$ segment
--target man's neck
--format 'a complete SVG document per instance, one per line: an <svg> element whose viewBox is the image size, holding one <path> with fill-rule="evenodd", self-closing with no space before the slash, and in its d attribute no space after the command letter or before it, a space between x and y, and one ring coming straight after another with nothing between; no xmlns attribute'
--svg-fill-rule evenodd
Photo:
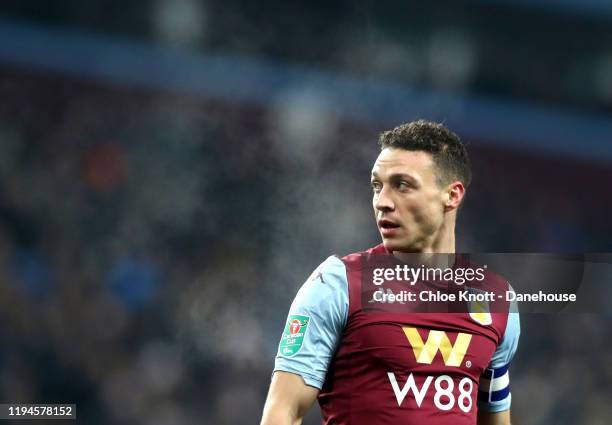
<svg viewBox="0 0 612 425"><path fill-rule="evenodd" d="M407 263L413 263L426 264L432 266L439 266L444 267L450 264L444 264L451 260L449 256L436 254L455 254L455 228L454 221L450 221L441 227L436 238L429 244L425 247L416 252L411 252L393 251L393 255L400 260Z"/></svg>

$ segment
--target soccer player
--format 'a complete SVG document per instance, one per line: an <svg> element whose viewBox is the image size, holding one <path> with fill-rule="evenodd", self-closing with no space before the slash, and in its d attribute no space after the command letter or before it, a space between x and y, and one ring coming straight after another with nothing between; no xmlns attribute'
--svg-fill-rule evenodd
<svg viewBox="0 0 612 425"><path fill-rule="evenodd" d="M519 313L499 312L472 313L468 311L447 313L391 312L373 308L363 297L363 281L360 277L364 261L375 256L386 256L399 264L416 254L455 253L455 226L457 213L471 179L470 163L464 146L456 135L440 124L419 120L382 133L379 138L381 151L372 169L373 209L383 243L366 251L341 258L331 256L320 265L300 289L291 306L277 355L272 380L263 414L262 425L301 425L303 416L318 397L325 424L359 425L416 424L439 425L510 425L510 400L508 366L515 352L519 335ZM487 271L486 280L508 286L506 281Z"/></svg>

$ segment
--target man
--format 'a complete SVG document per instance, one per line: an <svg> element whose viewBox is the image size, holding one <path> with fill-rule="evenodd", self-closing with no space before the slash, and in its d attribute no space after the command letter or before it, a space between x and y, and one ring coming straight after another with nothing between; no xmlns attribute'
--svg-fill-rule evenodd
<svg viewBox="0 0 612 425"><path fill-rule="evenodd" d="M419 120L380 134L381 151L372 169L373 209L383 244L362 253L352 254L341 259L332 256L322 263L301 288L292 304L276 360L274 372L262 419L262 425L300 425L304 415L318 397L325 424L361 425L414 424L440 425L449 424L510 425L510 401L508 365L515 352L519 334L518 313L504 313L430 313L387 311L383 308L372 308L371 299L363 297L367 284L365 263L376 257L395 264L413 263L414 255L431 265L441 261L437 253L455 253L455 226L457 213L471 179L470 163L465 148L457 136L440 124ZM509 286L499 277L487 272L485 280L505 290ZM415 288L424 288L421 282Z"/></svg>

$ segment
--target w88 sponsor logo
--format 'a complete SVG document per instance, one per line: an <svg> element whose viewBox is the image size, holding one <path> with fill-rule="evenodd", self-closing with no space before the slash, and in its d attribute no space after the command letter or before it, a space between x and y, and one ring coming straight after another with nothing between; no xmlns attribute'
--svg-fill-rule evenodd
<svg viewBox="0 0 612 425"><path fill-rule="evenodd" d="M434 376L427 376L420 389L416 384L412 372L408 377L405 383L401 389L393 372L388 372L388 376L396 398L399 407L401 407L403 402L407 395L411 392L418 407L421 407L427 393L433 380L434 384L433 403L436 408L445 411L451 410L456 405L462 411L467 413L471 411L472 405L472 394L474 387L472 380L467 377L462 378L457 385L449 375L438 375L434 381Z"/></svg>

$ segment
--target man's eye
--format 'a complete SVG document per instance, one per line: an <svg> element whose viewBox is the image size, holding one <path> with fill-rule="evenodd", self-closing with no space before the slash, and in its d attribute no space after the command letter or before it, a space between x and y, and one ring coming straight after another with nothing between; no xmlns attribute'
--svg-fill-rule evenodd
<svg viewBox="0 0 612 425"><path fill-rule="evenodd" d="M372 182L371 185L373 191L377 193L381 191L382 185L380 183L376 182Z"/></svg>
<svg viewBox="0 0 612 425"><path fill-rule="evenodd" d="M398 188L401 190L407 190L412 188L412 185L405 181L400 181L398 184Z"/></svg>

